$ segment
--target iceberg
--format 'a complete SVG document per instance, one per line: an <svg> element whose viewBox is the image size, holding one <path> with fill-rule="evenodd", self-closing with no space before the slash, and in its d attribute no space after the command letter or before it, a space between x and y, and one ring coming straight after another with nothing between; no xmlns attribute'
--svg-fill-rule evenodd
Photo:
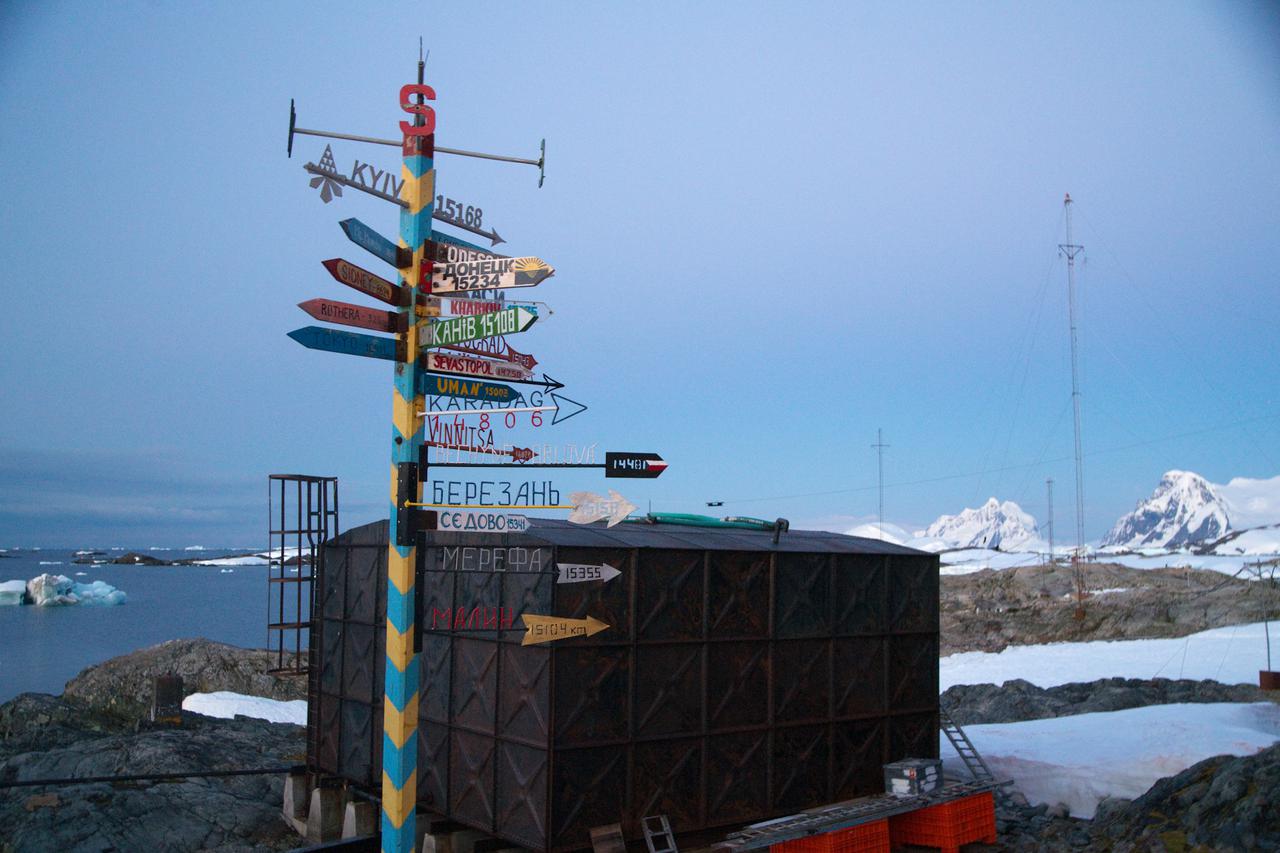
<svg viewBox="0 0 1280 853"><path fill-rule="evenodd" d="M37 606L50 606L89 605L106 606L124 604L127 598L124 592L102 581L96 581L87 584L76 582L63 575L43 574L24 584L27 601Z"/></svg>
<svg viewBox="0 0 1280 853"><path fill-rule="evenodd" d="M15 605L19 605L23 604L26 592L27 585L25 581L19 580L8 580L10 581L0 582L0 606Z"/></svg>

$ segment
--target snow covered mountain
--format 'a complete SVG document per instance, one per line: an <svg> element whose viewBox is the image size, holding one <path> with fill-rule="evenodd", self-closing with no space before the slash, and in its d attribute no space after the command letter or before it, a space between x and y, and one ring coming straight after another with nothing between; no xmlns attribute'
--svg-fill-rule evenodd
<svg viewBox="0 0 1280 853"><path fill-rule="evenodd" d="M980 548L999 549L1007 551L1033 548L1040 544L1036 520L1012 501L999 502L994 496L976 510L967 508L957 515L943 515L925 530L917 532L917 538L939 540L951 548Z"/></svg>
<svg viewBox="0 0 1280 853"><path fill-rule="evenodd" d="M1199 475L1192 472L1174 470L1166 472L1150 498L1139 502L1133 511L1121 517L1102 541L1102 547L1133 548L1152 547L1175 548L1199 542L1216 539L1224 535L1230 527L1227 502L1216 487Z"/></svg>

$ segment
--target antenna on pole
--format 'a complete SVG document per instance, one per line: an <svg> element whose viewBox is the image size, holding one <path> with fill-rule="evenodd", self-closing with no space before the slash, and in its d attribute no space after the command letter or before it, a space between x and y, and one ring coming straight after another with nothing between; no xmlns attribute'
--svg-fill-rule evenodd
<svg viewBox="0 0 1280 853"><path fill-rule="evenodd" d="M1066 257L1067 263L1073 417L1074 429L1075 485L1075 519L1076 545L1072 559L1073 573L1076 589L1077 605L1075 618L1081 621L1084 617L1085 582L1080 560L1083 544L1084 512L1081 425L1081 399L1079 387L1077 320L1076 316L1075 259L1084 250L1083 246L1072 243L1071 197L1068 192L1064 199L1066 227L1066 243L1059 245L1060 253Z"/></svg>
<svg viewBox="0 0 1280 853"><path fill-rule="evenodd" d="M1049 546L1048 551L1048 562L1051 566L1055 564L1054 543L1053 498L1053 489L1054 481L1051 477L1046 480L1047 490L1047 519L1048 541Z"/></svg>
<svg viewBox="0 0 1280 853"><path fill-rule="evenodd" d="M880 535L880 540L884 540L883 523L883 450L890 446L883 443L882 436L882 431L879 427L877 430L877 442L870 447L877 450L878 462L878 485L879 489L878 516L878 527Z"/></svg>

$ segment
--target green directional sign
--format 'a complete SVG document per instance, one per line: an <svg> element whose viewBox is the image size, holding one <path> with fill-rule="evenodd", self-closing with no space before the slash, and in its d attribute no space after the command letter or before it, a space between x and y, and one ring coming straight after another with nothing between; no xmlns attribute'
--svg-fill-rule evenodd
<svg viewBox="0 0 1280 853"><path fill-rule="evenodd" d="M500 311L439 320L423 327L421 342L423 346L447 346L475 340L524 332L537 320L537 315L526 308L518 306Z"/></svg>

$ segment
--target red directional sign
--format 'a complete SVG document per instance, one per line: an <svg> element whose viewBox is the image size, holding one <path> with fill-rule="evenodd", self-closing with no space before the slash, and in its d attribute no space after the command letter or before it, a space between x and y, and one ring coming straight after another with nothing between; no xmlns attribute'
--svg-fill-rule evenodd
<svg viewBox="0 0 1280 853"><path fill-rule="evenodd" d="M521 365L530 371L539 362L531 355L518 352L505 343L501 337L484 341L475 341L462 344L444 346L440 348L475 355L500 359Z"/></svg>
<svg viewBox="0 0 1280 853"><path fill-rule="evenodd" d="M399 315L386 311L338 301L317 298L302 302L297 305L314 318L326 322L386 332L396 332L396 319Z"/></svg>
<svg viewBox="0 0 1280 853"><path fill-rule="evenodd" d="M337 281L375 298L392 305L399 306L406 304L405 293L401 287L342 259L329 259L321 262Z"/></svg>
<svg viewBox="0 0 1280 853"><path fill-rule="evenodd" d="M519 364L503 360L496 360L434 351L426 353L423 366L428 372L449 374L481 378L489 378L513 381L523 381L531 379L531 371Z"/></svg>

